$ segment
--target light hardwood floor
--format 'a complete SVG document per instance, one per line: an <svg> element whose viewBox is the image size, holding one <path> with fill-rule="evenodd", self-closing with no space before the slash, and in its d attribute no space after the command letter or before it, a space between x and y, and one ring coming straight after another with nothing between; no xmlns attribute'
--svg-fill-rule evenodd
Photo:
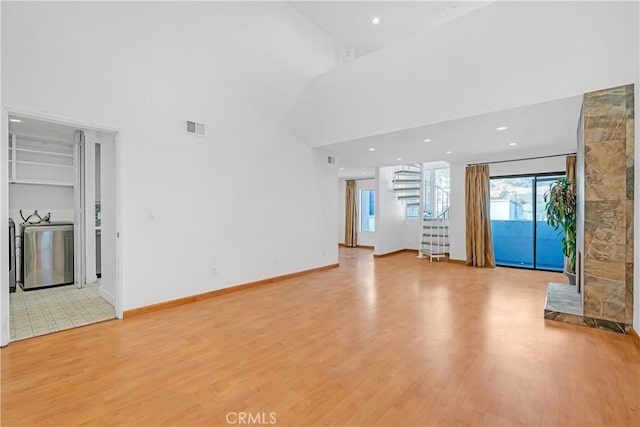
<svg viewBox="0 0 640 427"><path fill-rule="evenodd" d="M276 412L277 425L532 425L575 426L598 425L638 426L640 410L640 353L629 336L543 320L546 283L563 279L559 274L501 268L483 269L417 259L409 252L373 260L371 250L341 248L339 268L135 317L98 324L13 343L2 350L2 425L224 425L227 412L267 413Z"/></svg>

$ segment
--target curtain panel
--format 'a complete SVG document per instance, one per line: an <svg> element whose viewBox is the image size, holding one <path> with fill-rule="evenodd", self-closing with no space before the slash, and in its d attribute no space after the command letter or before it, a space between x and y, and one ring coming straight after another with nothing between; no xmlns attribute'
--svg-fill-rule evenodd
<svg viewBox="0 0 640 427"><path fill-rule="evenodd" d="M574 182L574 187L575 189L576 172L576 168L577 156L575 155L570 155L566 156L566 178L572 182L573 184Z"/></svg>
<svg viewBox="0 0 640 427"><path fill-rule="evenodd" d="M346 180L345 203L345 246L350 247L357 247L357 223L358 215L357 211L356 188L356 180Z"/></svg>
<svg viewBox="0 0 640 427"><path fill-rule="evenodd" d="M495 259L492 240L490 217L490 200L489 165L474 165L466 167L465 180L465 200L466 222L466 265L470 266L485 267L495 267Z"/></svg>

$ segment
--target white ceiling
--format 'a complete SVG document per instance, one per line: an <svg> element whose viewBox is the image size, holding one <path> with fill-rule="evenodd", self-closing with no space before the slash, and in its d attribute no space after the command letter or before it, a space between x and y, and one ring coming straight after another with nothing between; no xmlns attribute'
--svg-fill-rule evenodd
<svg viewBox="0 0 640 427"><path fill-rule="evenodd" d="M350 178L377 166L387 166L401 164L440 161L451 163L517 159L523 157L558 154L573 152L577 149L576 134L582 99L581 95L549 102L450 121L318 147L335 154L340 168L339 176ZM506 126L507 130L499 131L495 128ZM425 142L428 137L431 141ZM511 146L514 141L517 145Z"/></svg>
<svg viewBox="0 0 640 427"><path fill-rule="evenodd" d="M63 143L73 144L74 140L74 135L78 128L55 123L48 122L35 119L11 115L9 123L9 132L25 137ZM20 122L15 122L11 120L20 120Z"/></svg>
<svg viewBox="0 0 640 427"><path fill-rule="evenodd" d="M489 4L489 1L290 1L291 5L333 38L344 48L354 48L356 58L376 50L393 44ZM381 21L376 26L372 24L373 17L378 17Z"/></svg>

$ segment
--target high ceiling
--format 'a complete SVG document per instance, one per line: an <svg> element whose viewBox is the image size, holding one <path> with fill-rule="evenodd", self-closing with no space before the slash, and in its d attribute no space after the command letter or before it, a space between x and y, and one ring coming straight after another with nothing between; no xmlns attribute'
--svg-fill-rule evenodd
<svg viewBox="0 0 640 427"><path fill-rule="evenodd" d="M444 161L451 163L517 159L524 157L558 154L573 152L577 149L576 134L581 105L582 97L577 96L559 100L471 117L328 145L319 148L335 153L340 170L339 177L370 176L374 167L423 162ZM503 126L507 129L497 130Z"/></svg>
<svg viewBox="0 0 640 427"><path fill-rule="evenodd" d="M354 48L356 58L365 55L373 51L386 47L477 9L491 3L487 1L327 1L291 1L292 6L332 37L344 48ZM376 26L372 22L374 17L380 20Z"/></svg>
<svg viewBox="0 0 640 427"><path fill-rule="evenodd" d="M566 153L576 150L576 130L582 97L564 99L409 129L318 147L336 153L341 177L360 177L373 176L376 166L439 161L451 163L514 159L523 157ZM290 1L291 5L331 36L344 48L354 48L356 57L362 56L420 34L491 3L487 1ZM375 18L379 19L378 25L371 22ZM503 126L508 129L496 130Z"/></svg>

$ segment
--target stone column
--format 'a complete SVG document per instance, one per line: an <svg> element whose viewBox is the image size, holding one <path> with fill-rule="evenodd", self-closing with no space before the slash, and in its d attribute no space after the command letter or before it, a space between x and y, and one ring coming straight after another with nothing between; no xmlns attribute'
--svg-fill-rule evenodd
<svg viewBox="0 0 640 427"><path fill-rule="evenodd" d="M616 330L624 333L632 323L633 309L633 248L634 110L634 91L633 84L584 94L583 102L584 134L583 147L579 150L583 158L583 180L584 221L583 252L584 322L590 326Z"/></svg>

